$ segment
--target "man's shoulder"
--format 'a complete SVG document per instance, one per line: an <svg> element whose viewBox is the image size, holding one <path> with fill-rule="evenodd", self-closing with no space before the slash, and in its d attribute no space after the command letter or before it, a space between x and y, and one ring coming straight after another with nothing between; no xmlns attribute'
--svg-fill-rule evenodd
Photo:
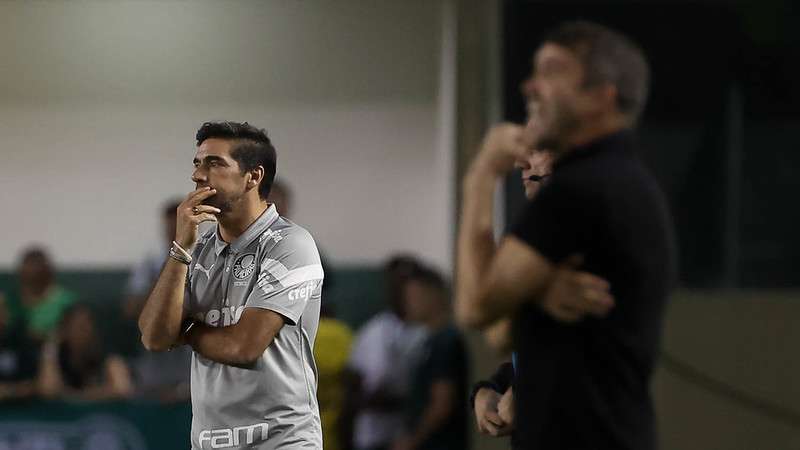
<svg viewBox="0 0 800 450"><path fill-rule="evenodd" d="M324 274L316 244L308 231L297 225L281 218L265 230L261 234L256 240L260 255L259 259L262 269L274 275L292 273L295 277L302 276L310 276L316 279L322 279ZM291 280L295 278L287 278Z"/></svg>
<svg viewBox="0 0 800 450"><path fill-rule="evenodd" d="M258 244L262 249L271 250L279 250L285 248L300 248L313 249L315 253L318 253L313 237L309 231L303 227L281 217L266 229L258 238Z"/></svg>

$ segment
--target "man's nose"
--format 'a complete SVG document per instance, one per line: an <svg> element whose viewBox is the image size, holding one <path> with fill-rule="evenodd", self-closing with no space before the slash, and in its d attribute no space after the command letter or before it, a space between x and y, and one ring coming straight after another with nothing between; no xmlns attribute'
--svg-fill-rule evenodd
<svg viewBox="0 0 800 450"><path fill-rule="evenodd" d="M526 99L531 100L535 100L538 88L538 83L535 76L531 75L520 83L520 92Z"/></svg>
<svg viewBox="0 0 800 450"><path fill-rule="evenodd" d="M201 168L197 167L193 172L191 178L193 182L198 183L202 182L206 180L206 176L204 172Z"/></svg>
<svg viewBox="0 0 800 450"><path fill-rule="evenodd" d="M522 81L519 87L521 93L525 98L529 98L532 96L534 87L533 88L534 82L533 77L529 75L529 77Z"/></svg>

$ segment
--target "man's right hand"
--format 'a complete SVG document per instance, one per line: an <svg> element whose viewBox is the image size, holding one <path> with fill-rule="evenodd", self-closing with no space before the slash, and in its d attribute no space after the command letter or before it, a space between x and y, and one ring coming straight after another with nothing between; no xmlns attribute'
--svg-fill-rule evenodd
<svg viewBox="0 0 800 450"><path fill-rule="evenodd" d="M481 433L496 437L508 435L513 431L513 426L501 418L498 412L498 405L501 399L501 395L492 389L487 387L483 387L477 393L475 397L474 408L478 429Z"/></svg>
<svg viewBox="0 0 800 450"><path fill-rule="evenodd" d="M603 317L608 314L615 304L614 298L611 294L609 281L590 273L576 270L582 263L582 257L578 255L572 255L563 263L556 267L556 271L552 281L540 304L543 310L556 320L567 323L576 323L588 315Z"/></svg>
<svg viewBox="0 0 800 450"><path fill-rule="evenodd" d="M208 187L204 187L191 192L183 202L178 206L177 213L177 220L175 241L182 247L188 251L196 242L198 238L198 227L200 223L207 221L217 221L216 214L220 214L221 210L215 207L201 204L203 201L217 193L216 190Z"/></svg>

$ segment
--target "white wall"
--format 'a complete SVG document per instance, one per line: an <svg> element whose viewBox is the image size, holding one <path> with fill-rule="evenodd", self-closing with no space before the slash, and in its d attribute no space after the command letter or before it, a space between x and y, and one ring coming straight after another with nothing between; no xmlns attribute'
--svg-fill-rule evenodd
<svg viewBox="0 0 800 450"><path fill-rule="evenodd" d="M45 243L60 266L128 265L158 243L158 214L165 199L191 191L190 175L194 133L203 121L215 119L245 120L268 129L278 149L278 174L292 185L296 197L293 218L310 229L334 263L378 263L392 251L410 250L445 268L451 267L452 216L451 133L439 124L447 124L448 95L440 96L440 75L441 5L434 1L277 0L271 1L115 1L9 1L0 3L0 213L0 268L12 266L20 249L31 242Z"/></svg>

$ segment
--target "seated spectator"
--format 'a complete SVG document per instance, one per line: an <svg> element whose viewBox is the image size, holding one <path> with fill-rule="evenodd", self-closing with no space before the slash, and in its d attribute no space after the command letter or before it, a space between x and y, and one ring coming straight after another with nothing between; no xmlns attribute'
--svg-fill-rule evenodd
<svg viewBox="0 0 800 450"><path fill-rule="evenodd" d="M412 372L406 419L406 433L394 442L391 450L444 450L468 448L467 407L468 383L468 353L464 339L452 320L448 290L441 276L432 270L422 267L412 274L404 288L404 303L407 320L421 325L429 332L421 351L422 357Z"/></svg>
<svg viewBox="0 0 800 450"><path fill-rule="evenodd" d="M130 396L132 392L132 384L127 366L121 357L104 353L102 349L102 342L98 334L93 315L89 307L82 304L76 304L64 313L57 332L43 347L41 357L38 378L39 393L46 398L63 398L90 401L122 399Z"/></svg>
<svg viewBox="0 0 800 450"><path fill-rule="evenodd" d="M23 321L26 325L29 336L42 343L57 326L65 309L74 303L75 297L73 293L56 284L53 268L47 253L41 248L32 247L23 252L20 263L17 269L18 281L18 289L16 301L12 301L12 321Z"/></svg>
<svg viewBox="0 0 800 450"><path fill-rule="evenodd" d="M0 291L0 402L27 398L33 396L36 390L35 380L38 360L37 352L38 348L36 344L28 338L21 323L14 324L9 321L10 317L4 295Z"/></svg>

